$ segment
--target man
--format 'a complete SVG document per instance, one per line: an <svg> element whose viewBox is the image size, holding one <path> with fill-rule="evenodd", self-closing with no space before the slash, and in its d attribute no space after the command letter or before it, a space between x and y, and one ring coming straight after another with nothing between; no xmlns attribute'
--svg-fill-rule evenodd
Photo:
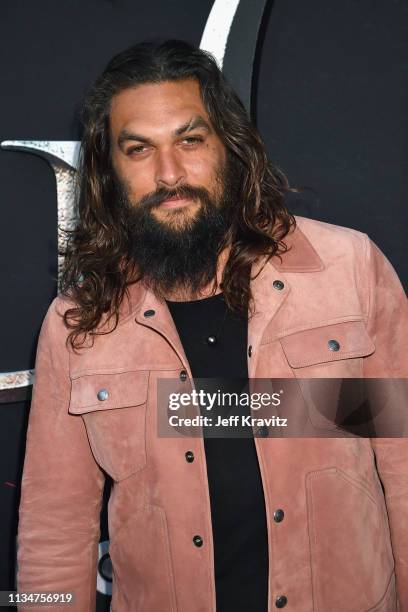
<svg viewBox="0 0 408 612"><path fill-rule="evenodd" d="M85 102L79 198L79 224L69 241L60 296L51 305L40 334L23 476L18 539L18 590L74 593L73 611L94 611L99 519L105 474L114 479L109 505L110 552L113 570L112 612L266 612L285 607L296 612L403 612L408 610L408 513L407 444L405 438L350 435L331 422L329 436L319 437L322 415L307 401L298 415L307 422L306 436L270 438L265 427L254 427L250 436L163 435L157 431L169 411L158 401L162 382L176 381L179 392L191 390L194 381L216 378L231 380L280 379L300 383L309 379L404 378L407 372L406 297L391 264L364 233L291 215L283 202L289 187L284 175L268 162L263 144L240 102L209 55L180 41L138 44L113 59L90 91Z"/></svg>

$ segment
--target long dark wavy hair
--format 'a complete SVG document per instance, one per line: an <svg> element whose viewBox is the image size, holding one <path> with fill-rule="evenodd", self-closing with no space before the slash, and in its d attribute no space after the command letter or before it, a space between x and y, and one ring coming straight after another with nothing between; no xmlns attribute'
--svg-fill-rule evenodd
<svg viewBox="0 0 408 612"><path fill-rule="evenodd" d="M70 329L68 340L73 349L79 348L87 336L106 332L102 321L111 321L109 332L116 328L119 318L119 307L131 284L141 280L131 256L131 241L124 211L117 196L111 158L109 135L109 115L112 98L121 91L141 84L188 79L196 79L199 83L202 100L214 129L239 168L241 177L236 214L218 253L228 244L231 248L223 274L221 287L228 307L233 311L245 315L249 307L252 314L252 298L249 281L252 264L264 255L268 261L274 255L280 255L288 249L282 240L295 224L295 219L287 210L284 201L285 193L292 190L284 173L268 161L264 145L240 100L220 71L214 58L208 53L180 40L169 40L161 43L147 42L136 44L113 58L88 92L83 103L82 116L83 134L81 146L76 202L78 219L77 227L68 234L60 291L75 303L64 314L65 325Z"/></svg>

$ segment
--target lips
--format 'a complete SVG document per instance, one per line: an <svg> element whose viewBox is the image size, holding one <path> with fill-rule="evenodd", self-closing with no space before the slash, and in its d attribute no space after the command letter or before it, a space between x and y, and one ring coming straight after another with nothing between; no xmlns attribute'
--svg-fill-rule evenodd
<svg viewBox="0 0 408 612"><path fill-rule="evenodd" d="M171 196L164 201L171 201L183 199L186 199L181 196L176 195L172 195L174 196Z"/></svg>
<svg viewBox="0 0 408 612"><path fill-rule="evenodd" d="M191 202L190 198L187 198L179 196L172 196L170 197L165 200L160 204L160 208L176 208L186 206Z"/></svg>

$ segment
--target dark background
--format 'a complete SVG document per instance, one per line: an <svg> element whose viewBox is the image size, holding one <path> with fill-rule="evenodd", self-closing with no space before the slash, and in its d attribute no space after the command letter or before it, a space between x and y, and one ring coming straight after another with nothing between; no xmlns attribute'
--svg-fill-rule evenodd
<svg viewBox="0 0 408 612"><path fill-rule="evenodd" d="M307 187L301 198L290 203L293 212L367 232L388 257L407 287L408 269L405 253L407 169L407 57L408 3L404 0L344 0L340 3L326 0L277 0L267 4L257 50L252 93L253 116L266 143L271 160L285 172L293 186ZM78 140L80 136L77 119L78 104L88 84L97 76L111 56L127 46L148 37L183 38L198 46L213 0L69 0L6 1L2 3L0 140ZM1 199L0 254L2 265L0 312L0 372L32 369L39 326L56 291L57 211L54 173L45 161L33 155L0 150L0 195ZM28 402L0 404L0 589L14 589L15 537Z"/></svg>

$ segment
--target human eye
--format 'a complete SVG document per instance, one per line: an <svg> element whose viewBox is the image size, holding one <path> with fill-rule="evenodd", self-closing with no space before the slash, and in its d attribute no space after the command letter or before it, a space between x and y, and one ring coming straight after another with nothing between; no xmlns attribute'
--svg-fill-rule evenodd
<svg viewBox="0 0 408 612"><path fill-rule="evenodd" d="M135 145L130 147L126 152L127 155L139 155L143 153L147 150L147 146L142 144L138 145Z"/></svg>
<svg viewBox="0 0 408 612"><path fill-rule="evenodd" d="M182 142L187 144L187 146L191 147L200 143L204 141L204 138L201 136L197 136L199 135L195 136L185 137Z"/></svg>

